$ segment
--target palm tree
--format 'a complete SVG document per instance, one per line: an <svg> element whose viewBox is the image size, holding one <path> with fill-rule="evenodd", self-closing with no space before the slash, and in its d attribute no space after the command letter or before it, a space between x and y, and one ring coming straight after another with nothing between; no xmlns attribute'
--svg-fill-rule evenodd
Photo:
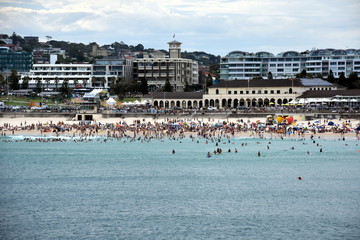
<svg viewBox="0 0 360 240"><path fill-rule="evenodd" d="M74 79L73 81L74 85L74 87L75 89L78 84L78 79Z"/></svg>
<svg viewBox="0 0 360 240"><path fill-rule="evenodd" d="M86 86L88 82L88 80L87 79L83 79L82 82L84 88L86 88Z"/></svg>
<svg viewBox="0 0 360 240"><path fill-rule="evenodd" d="M102 79L102 84L103 88L105 88L106 80L106 78L104 76Z"/></svg>
<svg viewBox="0 0 360 240"><path fill-rule="evenodd" d="M55 83L55 88L57 91L58 87L59 81L58 77L55 77L54 81Z"/></svg>
<svg viewBox="0 0 360 240"><path fill-rule="evenodd" d="M47 90L48 89L50 84L50 79L47 78L45 81L46 85Z"/></svg>
<svg viewBox="0 0 360 240"><path fill-rule="evenodd" d="M97 81L96 77L93 76L91 79L92 87L95 87L95 85Z"/></svg>
<svg viewBox="0 0 360 240"><path fill-rule="evenodd" d="M26 76L25 76L22 81L21 88L24 89L28 89L29 85L29 83L30 77Z"/></svg>

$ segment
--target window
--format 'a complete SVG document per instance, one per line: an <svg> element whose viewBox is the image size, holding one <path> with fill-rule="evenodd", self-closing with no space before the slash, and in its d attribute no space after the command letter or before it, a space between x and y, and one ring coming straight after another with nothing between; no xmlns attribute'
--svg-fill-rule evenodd
<svg viewBox="0 0 360 240"><path fill-rule="evenodd" d="M252 94L255 94L255 90L252 90Z"/></svg>
<svg viewBox="0 0 360 240"><path fill-rule="evenodd" d="M264 90L264 94L268 94L268 90Z"/></svg>
<svg viewBox="0 0 360 240"><path fill-rule="evenodd" d="M219 94L219 90L217 88L215 92L217 94Z"/></svg>
<svg viewBox="0 0 360 240"><path fill-rule="evenodd" d="M249 94L249 91L246 91L246 94Z"/></svg>
<svg viewBox="0 0 360 240"><path fill-rule="evenodd" d="M237 91L234 91L234 94L237 94Z"/></svg>
<svg viewBox="0 0 360 240"><path fill-rule="evenodd" d="M258 94L261 94L261 90L258 90Z"/></svg>
<svg viewBox="0 0 360 240"><path fill-rule="evenodd" d="M280 94L280 90L277 90L277 94Z"/></svg>
<svg viewBox="0 0 360 240"><path fill-rule="evenodd" d="M228 94L231 94L231 91L228 91Z"/></svg>
<svg viewBox="0 0 360 240"><path fill-rule="evenodd" d="M270 93L273 94L274 94L274 90L271 90Z"/></svg>
<svg viewBox="0 0 360 240"><path fill-rule="evenodd" d="M243 94L243 91L240 91L240 94Z"/></svg>

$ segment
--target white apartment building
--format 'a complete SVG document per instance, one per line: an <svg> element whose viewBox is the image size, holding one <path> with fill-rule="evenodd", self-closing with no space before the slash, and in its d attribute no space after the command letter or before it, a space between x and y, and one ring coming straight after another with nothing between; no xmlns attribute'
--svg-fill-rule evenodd
<svg viewBox="0 0 360 240"><path fill-rule="evenodd" d="M23 80L25 76L29 77L29 88L32 89L36 88L38 80L40 80L44 89L59 89L66 79L68 82L68 87L73 88L77 87L92 88L109 88L110 84L111 78L115 77L116 78L123 77L125 81L130 81L132 74L132 64L131 60L118 59L112 58L105 59L98 59L92 64L34 64L28 75L23 75L21 79Z"/></svg>
<svg viewBox="0 0 360 240"><path fill-rule="evenodd" d="M133 76L134 80L141 81L146 79L149 87L149 91L154 91L164 86L167 79L172 86L174 91L183 91L186 85L198 84L198 62L193 60L181 58L181 43L177 41L172 41L168 43L169 45L169 49L170 57L162 57L150 58L149 55L144 55L144 58L139 58L133 61Z"/></svg>
<svg viewBox="0 0 360 240"><path fill-rule="evenodd" d="M224 57L221 58L220 67L220 79L225 80L249 79L262 77L263 78L267 78L270 71L274 79L275 78L289 78L293 77L304 70L309 74L320 75L327 77L331 69L335 78L338 77L342 71L347 76L352 72L357 72L360 77L360 50L352 49L343 50L329 49L322 49L320 50L315 50L304 53L300 53L295 51L288 51L277 55L267 52L250 53L241 51L233 51Z"/></svg>
<svg viewBox="0 0 360 240"><path fill-rule="evenodd" d="M23 75L22 76L22 80L27 76L29 77L29 88L32 89L36 88L38 80L41 80L42 86L45 88L53 89L60 88L64 81L67 80L69 88L73 88L79 85L86 87L92 86L91 85L92 72L93 64L34 64L28 75Z"/></svg>

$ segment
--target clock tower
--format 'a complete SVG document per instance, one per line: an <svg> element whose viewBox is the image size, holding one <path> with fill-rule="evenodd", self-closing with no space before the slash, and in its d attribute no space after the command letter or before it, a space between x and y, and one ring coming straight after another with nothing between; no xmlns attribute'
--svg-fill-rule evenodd
<svg viewBox="0 0 360 240"><path fill-rule="evenodd" d="M182 43L175 40L174 41L168 42L169 46L170 59L171 58L181 58L181 45Z"/></svg>

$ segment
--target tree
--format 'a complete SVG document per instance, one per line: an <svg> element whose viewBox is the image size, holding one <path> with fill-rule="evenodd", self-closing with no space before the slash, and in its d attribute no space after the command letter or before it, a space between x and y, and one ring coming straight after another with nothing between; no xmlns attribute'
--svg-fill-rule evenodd
<svg viewBox="0 0 360 240"><path fill-rule="evenodd" d="M21 89L28 89L29 85L30 77L26 76L23 78L23 80L21 85Z"/></svg>
<svg viewBox="0 0 360 240"><path fill-rule="evenodd" d="M86 88L86 86L88 82L88 80L87 79L83 79L82 82L83 87Z"/></svg>
<svg viewBox="0 0 360 240"><path fill-rule="evenodd" d="M76 88L78 84L78 79L74 79L73 81L74 85L74 88Z"/></svg>
<svg viewBox="0 0 360 240"><path fill-rule="evenodd" d="M35 91L36 93L40 93L42 90L42 82L40 78L38 76L36 79L36 84Z"/></svg>
<svg viewBox="0 0 360 240"><path fill-rule="evenodd" d="M11 72L11 73L9 77L10 86L12 90L16 90L20 89L19 81L19 77L16 70L14 68Z"/></svg>
<svg viewBox="0 0 360 240"><path fill-rule="evenodd" d="M146 79L147 78L143 78L142 80L141 78L140 91L142 94L148 94L148 83Z"/></svg>
<svg viewBox="0 0 360 240"><path fill-rule="evenodd" d="M273 79L273 77L272 72L268 72L268 79Z"/></svg>
<svg viewBox="0 0 360 240"><path fill-rule="evenodd" d="M55 77L54 81L55 83L55 88L57 91L58 87L59 81L58 77Z"/></svg>
<svg viewBox="0 0 360 240"><path fill-rule="evenodd" d="M213 79L210 73L209 73L206 79L206 91L208 91L208 88L213 85Z"/></svg>
<svg viewBox="0 0 360 240"><path fill-rule="evenodd" d="M45 81L46 84L46 88L49 89L50 81L50 80L48 77Z"/></svg>
<svg viewBox="0 0 360 240"><path fill-rule="evenodd" d="M345 74L344 72L341 72L338 79L338 84L344 86L348 86L346 79Z"/></svg>
<svg viewBox="0 0 360 240"><path fill-rule="evenodd" d="M167 79L163 88L163 91L166 92L172 92L172 87L170 83L169 79Z"/></svg>
<svg viewBox="0 0 360 240"><path fill-rule="evenodd" d="M305 69L304 69L300 72L302 73L296 74L297 79L298 78L306 78L307 77L307 73Z"/></svg>
<svg viewBox="0 0 360 240"><path fill-rule="evenodd" d="M335 81L334 74L333 76L333 72L334 71L330 70L329 73L327 80L332 83L336 82Z"/></svg>
<svg viewBox="0 0 360 240"><path fill-rule="evenodd" d="M110 80L110 91L109 89L110 93L111 94L115 94L116 92L116 79L115 77L111 77Z"/></svg>
<svg viewBox="0 0 360 240"><path fill-rule="evenodd" d="M101 80L103 88L105 88L106 80L106 78L104 76Z"/></svg>
<svg viewBox="0 0 360 240"><path fill-rule="evenodd" d="M352 89L356 89L360 87L360 83L357 72L351 72L349 75L348 80L349 88Z"/></svg>
<svg viewBox="0 0 360 240"><path fill-rule="evenodd" d="M91 79L92 88L93 86L94 88L97 82L96 76L95 78L94 75Z"/></svg>
<svg viewBox="0 0 360 240"><path fill-rule="evenodd" d="M65 96L70 94L70 89L68 85L69 81L68 79L64 79L64 80L60 89L60 91L64 96L65 94Z"/></svg>
<svg viewBox="0 0 360 240"><path fill-rule="evenodd" d="M0 76L0 88L5 92L6 87L7 83L6 85L7 82L5 78L1 73Z"/></svg>
<svg viewBox="0 0 360 240"><path fill-rule="evenodd" d="M185 81L184 92L189 92L190 91L190 87L187 81Z"/></svg>

